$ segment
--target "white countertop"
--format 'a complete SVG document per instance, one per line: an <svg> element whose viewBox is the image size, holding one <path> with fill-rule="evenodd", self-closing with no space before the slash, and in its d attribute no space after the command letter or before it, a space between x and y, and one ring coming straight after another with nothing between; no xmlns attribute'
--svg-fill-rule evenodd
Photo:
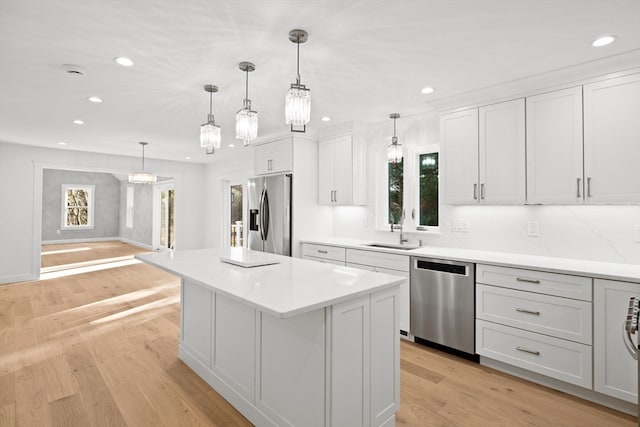
<svg viewBox="0 0 640 427"><path fill-rule="evenodd" d="M221 262L220 256L230 257L229 250L215 249L207 249L143 254L135 255L136 258L173 274L212 288L217 292L232 297L257 309L281 318L294 316L398 285L404 281L404 277L385 274L315 262L301 259L257 252L239 248L253 261L262 258L269 261L278 260L277 264L246 268Z"/></svg>
<svg viewBox="0 0 640 427"><path fill-rule="evenodd" d="M348 248L415 256L455 260L495 265L549 271L568 274L623 281L640 282L640 265L627 264L542 256L453 248L446 247L424 246L413 250L391 249L366 246L375 242L362 240L345 238L326 238L323 239L302 240L302 243L309 243L344 247Z"/></svg>

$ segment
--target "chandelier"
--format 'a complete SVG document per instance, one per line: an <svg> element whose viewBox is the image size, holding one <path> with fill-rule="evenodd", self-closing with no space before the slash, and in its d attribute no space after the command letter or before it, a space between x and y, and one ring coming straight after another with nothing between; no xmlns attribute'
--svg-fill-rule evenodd
<svg viewBox="0 0 640 427"><path fill-rule="evenodd" d="M221 131L220 126L216 125L212 111L212 94L218 91L218 87L214 85L205 85L204 90L210 94L210 108L207 123L201 125L200 132L200 146L206 149L206 154L214 154L216 148L220 148L221 140Z"/></svg>
<svg viewBox="0 0 640 427"><path fill-rule="evenodd" d="M142 147L142 171L136 172L130 172L128 175L128 182L134 184L155 184L157 181L157 176L151 173L144 171L144 154L145 146L149 144L146 142L138 142Z"/></svg>
<svg viewBox="0 0 640 427"><path fill-rule="evenodd" d="M241 62L239 65L239 69L245 72L246 76L245 87L245 97L243 101L243 108L236 113L236 138L243 141L244 146L248 146L250 142L257 137L258 121L258 112L251 110L251 101L248 97L248 78L249 72L255 71L255 64L248 62Z"/></svg>
<svg viewBox="0 0 640 427"><path fill-rule="evenodd" d="M306 125L310 120L310 90L300 83L299 59L300 45L308 40L308 33L300 29L294 29L289 32L289 40L297 45L297 73L296 82L291 84L290 88L286 96L285 114L286 124L290 125L291 132L300 132L304 133L306 130ZM302 127L302 129L296 129L293 127Z"/></svg>
<svg viewBox="0 0 640 427"><path fill-rule="evenodd" d="M388 162L397 164L403 161L402 145L398 143L398 139L396 135L396 121L401 115L397 113L393 113L388 116L393 120L393 135L391 144L388 146L387 153Z"/></svg>

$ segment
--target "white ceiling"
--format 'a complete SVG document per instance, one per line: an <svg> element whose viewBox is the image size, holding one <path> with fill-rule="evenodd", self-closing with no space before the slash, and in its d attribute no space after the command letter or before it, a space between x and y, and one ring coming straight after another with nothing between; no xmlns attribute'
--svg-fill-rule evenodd
<svg viewBox="0 0 640 427"><path fill-rule="evenodd" d="M288 31L298 27L309 31L309 41L301 46L301 77L312 92L311 132L327 125L319 120L327 114L335 124L351 120L383 122L392 111L407 115L431 111L439 102L485 88L607 58L619 58L640 52L640 0L302 0L226 0L0 0L0 141L66 149L140 156L138 141L149 141L146 157L198 162L207 162L220 155L243 150L241 141L232 149L226 145L234 142L234 118L244 99L244 75L238 68L239 61L252 61L257 68L249 77L249 97L260 116L259 135L284 132L284 98L290 83L295 80L295 45L288 40ZM199 147L199 126L206 121L209 100L203 84L215 84L221 89L213 98L215 120L222 126L223 148L213 156L206 156ZM619 36L614 44L600 48L591 48L590 41L605 33ZM71 62L88 70L83 78L66 74L61 67ZM112 59L124 55L136 63L130 69L118 65ZM104 98L103 104L93 104L86 100L91 94ZM432 95L422 95L419 90L426 85L437 88ZM73 125L74 118L86 121L84 126Z"/></svg>

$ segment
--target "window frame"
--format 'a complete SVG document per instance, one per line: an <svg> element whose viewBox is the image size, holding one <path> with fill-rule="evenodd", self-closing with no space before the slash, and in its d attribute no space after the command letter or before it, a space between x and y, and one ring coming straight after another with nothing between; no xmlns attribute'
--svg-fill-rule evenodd
<svg viewBox="0 0 640 427"><path fill-rule="evenodd" d="M442 186L440 182L442 160L439 144L425 144L419 147L403 147L403 163L404 167L403 176L403 205L405 213L403 228L405 232L425 234L440 234L440 227L442 222L441 209ZM438 226L420 226L419 221L419 206L420 194L419 175L420 171L419 164L421 154L438 153L438 203L439 209ZM388 186L389 186L388 163L385 147L380 154L378 163L382 173L377 174L382 178L377 181L377 190L375 194L379 195L376 212L376 231L391 231L391 225L388 221L389 215L388 209L389 201ZM395 225L393 230L399 230L401 226Z"/></svg>
<svg viewBox="0 0 640 427"><path fill-rule="evenodd" d="M94 229L94 215L95 207L94 203L95 199L95 185L81 184L62 184L61 197L61 230L79 230ZM68 212L67 197L67 191L70 190L86 190L89 196L87 202L87 225L67 225L67 216Z"/></svg>

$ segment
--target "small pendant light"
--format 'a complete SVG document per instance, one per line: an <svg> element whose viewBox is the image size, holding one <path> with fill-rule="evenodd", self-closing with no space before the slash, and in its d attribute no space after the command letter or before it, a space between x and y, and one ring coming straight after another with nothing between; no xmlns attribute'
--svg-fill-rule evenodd
<svg viewBox="0 0 640 427"><path fill-rule="evenodd" d="M308 33L300 29L294 29L289 32L289 40L297 45L297 73L296 82L291 84L290 89L286 96L285 114L286 124L290 125L291 132L306 132L306 125L310 120L310 90L300 83L299 59L300 45L308 40ZM295 129L294 126L298 127L302 126L302 129Z"/></svg>
<svg viewBox="0 0 640 427"><path fill-rule="evenodd" d="M393 113L388 116L393 120L393 135L391 144L388 147L387 153L388 163L399 163L403 161L402 145L398 143L398 139L396 135L396 121L401 115L397 113Z"/></svg>
<svg viewBox="0 0 640 427"><path fill-rule="evenodd" d="M249 72L255 71L255 64L248 62L241 62L238 68L246 73L245 98L243 101L243 108L236 113L236 138L243 141L244 146L248 146L250 142L257 137L258 123L258 112L251 110L251 101L248 97L248 78Z"/></svg>
<svg viewBox="0 0 640 427"><path fill-rule="evenodd" d="M144 154L145 146L149 144L146 142L138 142L142 147L142 171L136 172L130 172L128 175L128 182L134 184L155 184L157 181L157 176L153 174L144 171Z"/></svg>
<svg viewBox="0 0 640 427"><path fill-rule="evenodd" d="M210 108L207 123L201 125L200 134L200 143L201 147L206 149L206 154L214 154L216 148L220 148L221 140L221 131L220 126L216 125L212 111L212 94L218 91L218 87L214 85L205 85L204 90L210 94Z"/></svg>

